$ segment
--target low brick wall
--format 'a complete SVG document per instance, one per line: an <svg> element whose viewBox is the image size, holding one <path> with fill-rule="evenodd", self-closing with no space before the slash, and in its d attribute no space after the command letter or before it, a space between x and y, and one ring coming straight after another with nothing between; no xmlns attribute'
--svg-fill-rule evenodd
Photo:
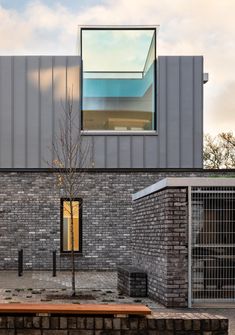
<svg viewBox="0 0 235 335"><path fill-rule="evenodd" d="M117 269L118 279L118 291L122 294L124 294L133 297L146 297L147 295L147 276L145 272L133 267L127 266L123 266L125 267L120 267Z"/></svg>
<svg viewBox="0 0 235 335"><path fill-rule="evenodd" d="M88 335L174 335L187 335L191 334L198 335L224 335L228 334L228 320L222 317L196 313L195 314L163 313L157 313L147 317L137 317L121 318L110 316L59 316L26 316L22 315L18 316L0 316L0 335Z"/></svg>

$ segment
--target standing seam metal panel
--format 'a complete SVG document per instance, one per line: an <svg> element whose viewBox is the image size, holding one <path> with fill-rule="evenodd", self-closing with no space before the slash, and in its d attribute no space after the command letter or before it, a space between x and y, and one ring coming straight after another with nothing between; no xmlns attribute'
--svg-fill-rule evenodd
<svg viewBox="0 0 235 335"><path fill-rule="evenodd" d="M26 141L27 160L26 167L31 168L36 167L34 166L39 166L39 153L38 155L39 149L39 110L39 57L27 57L27 75L26 79L27 90L26 88L27 96L26 104L27 106L26 123L27 143ZM34 84L31 83L31 76L35 77L34 78Z"/></svg>
<svg viewBox="0 0 235 335"><path fill-rule="evenodd" d="M26 122L26 76L26 57L13 57L13 84L14 86L12 98L14 107L12 108L13 114L12 125L13 129L12 134L13 134L12 149L12 155L13 167L25 167L26 159L26 136L25 138L26 130L25 126Z"/></svg>
<svg viewBox="0 0 235 335"><path fill-rule="evenodd" d="M203 159L202 155L203 151L203 58L201 57L194 57L194 115L194 146L193 150L194 154L194 168L198 168L202 167L202 163Z"/></svg>
<svg viewBox="0 0 235 335"><path fill-rule="evenodd" d="M194 61L192 57L185 57L183 61L181 61L181 66L180 73L181 71L180 92L180 96L181 106L180 111L181 115L180 132L180 142L181 154L180 159L181 167L188 168L192 167L194 161L193 148L194 126L194 100L193 98L194 94L193 90L194 86L193 83L194 79ZM192 85L187 84L190 82L192 83Z"/></svg>
<svg viewBox="0 0 235 335"><path fill-rule="evenodd" d="M164 168L191 168L202 167L202 159L203 127L202 123L203 115L203 58L200 56L162 56L158 58L158 81L157 85L158 113L159 158L159 167Z"/></svg>
<svg viewBox="0 0 235 335"><path fill-rule="evenodd" d="M167 167L172 168L180 166L180 147L179 142L180 132L180 86L179 82L180 78L180 66L179 57L168 57L167 60L167 68L168 66L167 75L167 111L166 109L167 117L167 133L166 131L167 137Z"/></svg>
<svg viewBox="0 0 235 335"><path fill-rule="evenodd" d="M91 135L87 138L92 140L92 152L94 167L101 168L109 167L118 168L150 168L185 168L202 167L202 76L203 62L202 57L159 56L157 64L157 135L127 135L121 136ZM14 57L2 56L0 71L1 86L0 117L1 122L0 129L0 167L27 167L31 168L46 167L45 161L53 158L49 149L58 127L58 120L62 112L61 101L66 101L67 90L74 81L75 98L74 107L79 113L81 104L80 94L81 84L80 80L81 60L79 56L44 56Z"/></svg>
<svg viewBox="0 0 235 335"><path fill-rule="evenodd" d="M46 56L41 59L40 78L41 105L41 155L40 159L42 167L47 166L47 161L50 162L52 161L52 152L50 146L52 142L52 114L53 110L52 105L52 57Z"/></svg>
<svg viewBox="0 0 235 335"><path fill-rule="evenodd" d="M48 167L47 162L52 160L52 152L50 148L58 125L58 119L62 112L61 102L66 101L66 93L68 87L74 86L74 105L80 117L80 65L81 61L79 56L16 56L12 57L8 56L1 56L0 59L0 123L0 168L31 168ZM68 76L63 74L68 72Z"/></svg>
<svg viewBox="0 0 235 335"><path fill-rule="evenodd" d="M167 122L167 62L167 57L162 56L158 58L158 64L157 97L157 122L158 126L159 144L159 168L163 168L167 166L167 126L166 128Z"/></svg>
<svg viewBox="0 0 235 335"><path fill-rule="evenodd" d="M1 82L1 89L0 94L1 98L0 103L1 108L0 113L1 117L0 128L0 157L1 167L5 168L12 167L12 107L12 93L13 95L12 88L12 57L1 57L1 70L0 74Z"/></svg>

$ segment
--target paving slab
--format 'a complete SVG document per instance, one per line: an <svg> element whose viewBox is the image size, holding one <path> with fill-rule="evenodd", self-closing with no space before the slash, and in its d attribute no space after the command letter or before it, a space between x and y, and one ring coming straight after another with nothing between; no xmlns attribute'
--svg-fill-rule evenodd
<svg viewBox="0 0 235 335"><path fill-rule="evenodd" d="M114 304L112 303L128 304L132 303L137 304L143 304L147 306L153 311L159 312L176 313L189 313L209 313L215 315L219 315L229 318L229 323L230 335L235 335L235 308L219 308L219 304L213 308L174 309L166 309L160 304L148 298L132 298L119 294L117 290L117 273L114 271L78 271L76 274L76 287L78 288L80 299L74 299L72 303L77 304ZM14 302L29 303L71 303L71 299L58 299L59 295L69 295L71 284L71 274L69 271L57 272L57 277L52 277L52 272L46 271L25 271L22 277L17 277L17 271L0 271L0 303L16 303ZM57 299L48 301L48 296L57 295ZM87 299L90 294L92 299ZM86 297L86 300L81 298Z"/></svg>
<svg viewBox="0 0 235 335"><path fill-rule="evenodd" d="M25 271L21 277L19 277L17 271L0 271L0 288L5 288L9 289L18 288L48 289L53 288L69 288L71 285L71 272L67 271L58 271L56 277L53 277L51 271ZM117 284L117 273L113 271L80 271L76 273L76 287L83 289L87 288L91 289L102 288L116 288Z"/></svg>

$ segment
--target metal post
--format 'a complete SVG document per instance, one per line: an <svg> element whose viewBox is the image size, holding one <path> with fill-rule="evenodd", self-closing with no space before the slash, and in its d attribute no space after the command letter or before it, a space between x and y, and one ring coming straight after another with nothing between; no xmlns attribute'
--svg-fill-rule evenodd
<svg viewBox="0 0 235 335"><path fill-rule="evenodd" d="M22 276L23 274L23 249L22 249L18 251L18 276Z"/></svg>
<svg viewBox="0 0 235 335"><path fill-rule="evenodd" d="M192 306L192 205L191 194L192 190L190 185L188 188L188 307L191 308Z"/></svg>
<svg viewBox="0 0 235 335"><path fill-rule="evenodd" d="M56 251L53 251L53 277L56 277Z"/></svg>

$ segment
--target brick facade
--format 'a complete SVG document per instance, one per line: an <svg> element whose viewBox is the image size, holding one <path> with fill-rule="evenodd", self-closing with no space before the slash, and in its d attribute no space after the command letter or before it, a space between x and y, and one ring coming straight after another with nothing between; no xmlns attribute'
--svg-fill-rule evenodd
<svg viewBox="0 0 235 335"><path fill-rule="evenodd" d="M1 257L0 264L0 269L17 269L17 251L23 247L24 253L24 267L28 269L52 269L52 251L57 249L57 264L59 269L68 269L70 257L66 255L60 255L60 194L55 185L56 174L51 172L0 172L0 253ZM155 171L137 172L133 171L121 172L108 172L104 170L100 172L85 172L80 188L81 192L79 196L83 199L83 216L82 220L83 230L83 250L82 255L76 255L77 269L116 269L116 265L131 264L132 255L130 243L132 222L132 194L146 187L167 176L196 176L211 175L211 172L207 172ZM219 176L221 172L212 174ZM232 171L225 174L232 175Z"/></svg>
<svg viewBox="0 0 235 335"><path fill-rule="evenodd" d="M128 171L124 172L118 171L113 172L104 170L85 172L80 187L79 197L83 198L82 237L83 247L81 255L76 255L76 268L81 270L98 269L111 269L116 270L117 266L132 265L146 271L148 275L148 295L168 306L187 306L187 194L186 189L165 189L138 200L132 204L132 194L166 177L207 176L233 176L233 171L224 173L205 171L198 172L168 171L154 171L142 172ZM52 269L52 251L57 250L57 262L58 270L70 269L70 256L60 254L60 198L65 195L55 187L56 177L56 172L0 172L0 269L17 269L17 260L18 250L22 248L24 252L24 269Z"/></svg>
<svg viewBox="0 0 235 335"><path fill-rule="evenodd" d="M66 255L60 255L60 193L55 187L56 177L55 173L47 172L1 172L0 178L0 269L17 269L18 249L24 248L24 269L52 269L52 251L57 249L57 264L59 269L70 269L70 257ZM130 246L131 220L132 206L131 195L138 190L155 182L160 176L155 173L109 173L105 172L99 173L92 172L85 174L80 187L81 191L80 196L83 200L82 233L83 250L82 255L76 255L77 269L116 269L116 265L130 263L131 255Z"/></svg>

